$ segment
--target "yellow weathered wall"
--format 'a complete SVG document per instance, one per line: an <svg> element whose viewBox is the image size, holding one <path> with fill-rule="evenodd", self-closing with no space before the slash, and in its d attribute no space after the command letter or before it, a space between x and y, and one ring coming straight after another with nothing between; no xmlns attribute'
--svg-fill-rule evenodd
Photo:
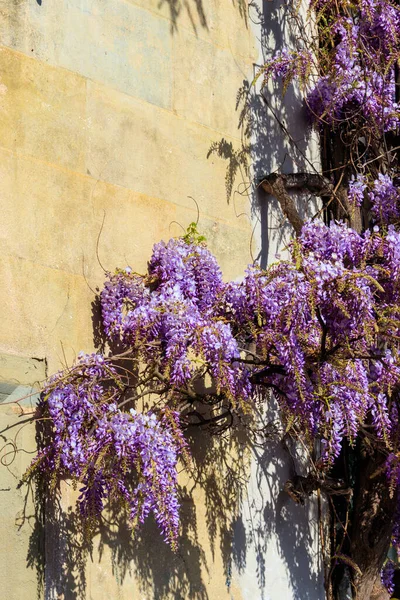
<svg viewBox="0 0 400 600"><path fill-rule="evenodd" d="M49 374L80 352L94 349L92 303L104 277L100 261L106 270L131 265L135 270L144 271L153 243L176 235L198 216L193 197L200 208L199 230L205 234L228 279L238 277L251 259L252 229L248 197L236 194L234 202L227 203L225 185L227 163L213 155L206 157L211 144L224 138L235 149L240 148L241 140L235 96L244 79L252 79L256 51L243 0L0 0L0 165L1 245L0 300L2 323L0 334L0 381L30 384L45 377L44 361L33 378L24 378L32 358L46 359ZM121 560L118 533L105 544L97 537L86 570L86 580L77 585L70 574L60 572L63 564L80 561L67 540L67 525L61 530L49 523L44 537L45 547L47 598L108 600L134 598L194 598L209 599L242 598L233 581L228 593L218 534L211 552L209 520L204 494L199 487L193 495L197 508L197 527L186 555L171 556L152 531L136 548L129 536L124 549L132 547L138 568L128 555ZM28 497L29 519L21 519L26 489L15 490L17 481L32 456L21 452L10 468L0 468L1 598L12 600L37 598L36 566L26 559L35 553L41 537L33 535L35 522L32 497ZM16 410L8 405L1 408L4 426L22 422ZM26 427L20 437L21 447L32 449L34 430ZM13 436L15 429L3 432L4 440ZM64 505L72 491L65 490Z"/></svg>
<svg viewBox="0 0 400 600"><path fill-rule="evenodd" d="M246 22L231 0L183 3L175 24L170 20L170 2L47 0L1 0L0 50L1 96L0 142L1 146L2 257L5 263L1 283L4 326L1 333L2 350L29 356L47 356L51 372L60 365L61 341L69 357L92 342L91 306L92 287L103 282L103 273L96 256L96 243L105 211L105 222L99 245L100 258L106 270L132 263L137 269L144 269L153 242L181 233L174 220L185 226L197 216L191 196L195 198L201 210L200 228L206 232L212 250L216 252L227 277L238 276L249 259L250 224L243 212L248 213L247 199L228 206L225 191L226 162L206 155L211 144L223 137L238 147L241 141L234 99L243 79L252 73L251 38ZM202 5L208 27L201 26L195 4ZM185 5L191 6L193 26Z"/></svg>

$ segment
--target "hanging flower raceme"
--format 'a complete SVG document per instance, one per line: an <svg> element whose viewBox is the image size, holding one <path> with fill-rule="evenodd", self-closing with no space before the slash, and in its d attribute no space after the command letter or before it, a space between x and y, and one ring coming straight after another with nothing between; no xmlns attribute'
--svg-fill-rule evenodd
<svg viewBox="0 0 400 600"><path fill-rule="evenodd" d="M231 312L234 321L238 320L246 333L241 335L255 344L257 356L264 367L252 373L252 380L276 390L283 410L289 420L297 416L302 430L325 439L325 459L329 464L339 454L343 438L355 441L360 426L370 419L378 437L388 439L391 430L388 413L387 394L399 381L399 370L397 366L397 347L395 343L396 362L388 349L384 352L378 349L380 335L396 336L399 332L398 309L398 291L394 289L385 267L390 262L394 247L399 248L400 236L391 231L390 241L377 234L361 236L345 226L333 224L329 228L317 221L305 225L301 237L292 247L292 260L273 266L266 272L250 268L242 286L245 291L242 295L235 290L236 307Z"/></svg>
<svg viewBox="0 0 400 600"><path fill-rule="evenodd" d="M345 0L337 1L311 2L320 30L320 45L311 50L303 48L305 41L299 41L299 48L291 49L283 48L267 61L260 71L266 80L273 78L283 80L285 88L291 80L298 81L306 92L306 102L312 122L338 127L342 123L349 123L364 127L376 137L399 126L400 120L400 111L395 92L395 67L400 55L400 8L389 0L368 0L350 4ZM329 51L321 48L325 42Z"/></svg>
<svg viewBox="0 0 400 600"><path fill-rule="evenodd" d="M264 270L250 265L241 283L224 283L217 262L202 242L179 238L155 245L147 274L142 276L128 269L109 276L101 296L105 330L111 343L117 341L123 348L118 356L81 355L75 367L52 378L42 394L41 409L51 423L50 440L32 464L32 469L51 470L55 475L69 476L81 484L81 513L88 518L100 513L109 499L118 499L128 512L131 523L142 522L151 511L168 541L175 548L178 534L178 498L177 467L179 458L190 461L181 425L200 401L211 407L217 402L231 413L249 412L261 389L271 389L280 404L282 418L304 436L306 443L318 438L322 443L322 463L328 468L339 454L344 438L352 444L366 423L389 450L397 430L397 419L389 400L400 379L398 340L400 336L400 294L398 273L400 266L400 236L392 227L383 236L379 231L360 235L341 224L326 225L318 221L306 223L299 239L291 244L291 257ZM212 383L205 392L198 392L198 384L208 376Z"/></svg>
<svg viewBox="0 0 400 600"><path fill-rule="evenodd" d="M188 452L181 432L178 415L173 411L162 412L158 417L154 412L140 414L133 409L122 411L119 405L124 402L127 385L125 374L111 365L111 361L98 354L81 355L75 366L66 373L60 373L51 379L42 394L40 410L52 420L51 442L33 463L33 467L43 472L53 473L53 483L61 476L69 476L82 487L79 502L81 513L87 520L99 516L108 498L118 499L127 510L130 523L143 522L148 513L152 511L167 541L175 548L178 531L177 463L180 455Z"/></svg>

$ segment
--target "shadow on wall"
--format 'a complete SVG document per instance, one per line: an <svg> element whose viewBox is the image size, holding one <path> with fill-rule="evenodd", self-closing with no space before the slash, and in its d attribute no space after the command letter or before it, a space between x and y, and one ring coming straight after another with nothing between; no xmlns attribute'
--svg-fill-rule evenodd
<svg viewBox="0 0 400 600"><path fill-rule="evenodd" d="M117 587L121 588L134 578L145 599L216 600L211 590L214 581L219 586L222 578L233 599L235 581L244 582L246 589L250 586L252 600L282 600L282 596L271 593L269 557L277 553L283 565L294 599L316 600L321 586L321 568L317 573L310 524L315 517L311 508L296 506L282 490L285 483L293 475L292 462L275 436L257 442L241 430L233 430L218 438L211 438L206 431L192 431L190 439L194 461L194 476L181 483L181 534L178 554L172 553L162 539L154 520L149 518L134 538L119 507L111 506L89 543L74 507L65 505L60 494L43 504L42 482L38 484L36 498L36 524L33 531L27 559L29 567L36 568L40 588L46 588L46 598L62 597L66 600L84 600L89 594L87 581L88 561L93 561L93 570L101 560L107 570L110 558ZM215 142L209 150L227 160L226 188L229 200L234 193L249 193L253 215L261 220L262 243L259 259L263 267L268 263L271 235L280 240L290 231L286 224L272 232L267 220L279 210L275 199L260 192L252 182L278 169L286 173L309 169L306 157L307 142L304 138L304 117L296 89L290 86L282 102L282 90L277 86L265 92L264 101L245 80L236 98L243 143L238 151L225 139ZM280 47L289 35L284 6L266 1L261 11L251 2L251 20L261 28L261 47ZM169 4L173 32L183 11L187 11L195 32L197 26L209 28L202 0L160 0L160 5ZM98 305L93 303L93 322L96 348L101 348L103 341L98 315ZM244 0L232 0L246 18L247 10ZM236 176L240 173L246 191L234 189Z"/></svg>
<svg viewBox="0 0 400 600"><path fill-rule="evenodd" d="M291 475L288 458L275 438L260 444L254 444L254 437L236 429L218 438L212 438L203 431L194 431L190 439L194 461L194 475L180 488L181 504L181 533L178 552L174 554L163 541L155 521L151 517L133 536L120 506L110 506L90 542L75 506L66 506L65 498L72 489L66 481L62 485L63 491L44 503L49 482L36 482L36 523L32 532L27 560L29 568L36 568L39 592L45 590L45 598L62 598L66 600L81 600L103 594L98 584L89 590L88 581L95 581L100 574L95 568L101 561L103 573L109 569L116 581L111 583L112 589L134 589L149 600L215 600L216 591L224 598L223 584L228 597L237 598L235 590L238 586L250 591L252 600L281 600L285 598L316 600L323 584L315 570L315 558L310 551L312 544L307 507L296 506L281 489ZM292 590L293 596L283 596L282 587L274 589L270 581L276 578L276 550L284 566L287 587ZM249 468L251 472L249 492Z"/></svg>
<svg viewBox="0 0 400 600"><path fill-rule="evenodd" d="M197 34L199 27L206 30L209 30L209 26L203 3L203 0L160 0L158 5L161 9L165 4L169 7L171 23L171 33L177 31L179 18L185 14L189 20L195 34ZM230 0L235 8L237 8L241 17L247 22L248 8L247 0Z"/></svg>
<svg viewBox="0 0 400 600"><path fill-rule="evenodd" d="M253 447L254 462L252 476L254 494L248 510L246 527L251 544L256 554L258 586L260 590L260 599L278 600L282 597L305 600L320 600L324 597L323 572L318 549L318 509L314 498L303 506L296 504L282 489L285 482L301 471L300 465L301 461L293 461L277 439L274 444L270 442ZM274 579L274 575L266 561L273 556L272 551L276 549L285 567L286 584L290 595L279 595L275 587L271 592L271 582L268 577Z"/></svg>
<svg viewBox="0 0 400 600"><path fill-rule="evenodd" d="M178 551L175 555L163 541L155 521L151 517L133 536L121 507L110 505L90 542L75 506L66 506L65 499L71 489L67 482L62 482L63 493L58 492L51 500L43 501L48 482L36 482L36 523L32 532L27 560L29 568L36 568L39 592L45 590L45 598L62 598L66 600L83 600L103 593L98 586L88 589L88 581L94 582L101 575L96 566L101 562L101 572L111 572L116 581L111 583L111 589L134 590L149 600L215 600L216 591L224 598L224 583L227 597L242 598L277 600L288 599L317 600L322 589L321 570L317 571L310 525L316 517L309 508L295 505L282 490L285 481L293 475L287 455L275 438L257 445L244 431L234 430L227 435L212 439L203 431L195 431L190 439L194 460L194 476L180 488L181 504L181 532ZM277 569L286 580L283 585L276 587ZM238 587L251 593L247 596L235 595ZM291 595L285 595L285 585ZM280 558L278 566L276 552Z"/></svg>
<svg viewBox="0 0 400 600"><path fill-rule="evenodd" d="M160 8L164 5L168 5L170 11L171 27L171 31L172 33L178 29L178 21L180 16L185 12L189 18L194 32L197 33L198 24L204 29L208 29L208 25L202 0L160 0L159 7Z"/></svg>
<svg viewBox="0 0 400 600"><path fill-rule="evenodd" d="M272 81L260 92L261 77L257 86L246 80L238 91L236 101L236 109L238 113L238 128L242 142L240 147L235 150L232 143L224 139L216 141L211 145L208 155L214 154L227 161L226 178L226 193L228 202L234 200L236 194L249 196L253 219L260 222L261 240L260 254L255 258L263 268L276 257L271 256L271 247L278 248L290 237L291 227L282 214L276 199L266 193L258 186L258 182L265 176L273 172L291 173L300 172L314 172L319 167L310 160L309 151L312 135L303 101L299 91L294 84L290 84L284 93L281 81ZM261 3L252 0L249 5L249 20L253 28L257 29L260 47L260 64L254 66L254 78L263 63L282 47L295 47L296 35L288 5L281 1L273 2L265 0ZM305 193L299 200L298 207L301 217L315 213L318 209L314 197ZM240 183L234 187L238 177Z"/></svg>
<svg viewBox="0 0 400 600"><path fill-rule="evenodd" d="M27 561L29 567L36 569L38 580L38 592L45 590L45 598L61 597L65 600L82 600L96 593L95 589L87 590L88 560L101 564L107 572L111 559L112 573L119 587L134 585L145 599L213 600L213 595L207 592L206 582L213 579L221 585L221 578L229 588L233 560L240 569L245 567L246 541L238 512L246 480L247 454L247 440L237 431L225 437L211 439L205 431L195 431L189 436L194 462L193 477L187 478L189 482L180 486L181 514L181 533L178 552L174 554L163 540L155 521L151 518L133 535L127 524L127 519L120 506L109 505L90 542L75 506L66 506L65 498L74 494L68 482L63 482L60 490L44 505L44 497L48 496L49 482L36 481L36 522L31 536ZM220 563L222 558L223 570L213 574L213 562ZM135 584L130 578L134 574Z"/></svg>
<svg viewBox="0 0 400 600"><path fill-rule="evenodd" d="M65 507L60 492L43 506L43 482L38 484L36 523L31 536L28 557L28 566L37 570L38 590L45 590L45 597L69 600L83 600L96 594L96 588L88 590L87 583L88 561L95 563L89 580L95 580L96 563L102 563L102 571L110 569L119 589L133 584L127 580L134 574L139 593L146 599L215 600L212 584L217 585L222 598L221 579L225 581L227 594L233 579L236 584L243 577L246 590L251 586L251 598L281 600L282 587L275 594L271 587L271 566L268 561L275 546L286 568L285 572L293 592L293 599L316 600L316 591L323 586L315 570L315 558L310 551L312 545L307 508L296 506L280 488L290 475L287 458L274 441L257 447L242 433L232 431L226 438L212 440L203 432L195 432L192 439L196 476L186 485L181 487L181 533L178 552L174 554L163 541L156 524L151 517L133 536L120 507L110 506L90 542L75 506ZM252 448L253 475L258 497L247 495L250 444ZM222 559L223 572L215 572ZM64 482L64 495L68 484ZM236 597L233 588L231 598Z"/></svg>

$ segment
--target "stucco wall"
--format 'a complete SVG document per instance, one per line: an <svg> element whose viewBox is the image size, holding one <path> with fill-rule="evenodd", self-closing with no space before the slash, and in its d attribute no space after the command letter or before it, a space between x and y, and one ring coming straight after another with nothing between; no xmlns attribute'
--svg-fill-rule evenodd
<svg viewBox="0 0 400 600"><path fill-rule="evenodd" d="M29 386L72 360L80 350L90 351L96 346L96 287L103 285L104 271L128 265L143 272L153 243L179 234L200 213L199 227L219 261L226 278L238 278L254 256L266 254L269 226L255 227L267 202L253 193L245 167L235 168L235 158L245 142L236 107L237 91L253 78L255 64L260 63L261 25L249 17L245 0L0 0L0 202L2 211L0 289L2 316L0 339L0 376L4 394L29 393ZM5 540L0 553L0 596L12 600L40 597L65 599L224 599L319 600L322 595L315 520L309 524L305 510L290 506L279 490L290 470L281 451L243 452L243 440L222 441L213 451L205 434L194 445L200 480L183 479L183 538L178 556L169 553L151 522L135 539L116 521L103 528L88 551L81 549L70 508L76 494L64 483L60 508L35 503L34 493L15 485L33 455L35 431L27 426L18 437L18 457L0 472L0 528ZM11 405L2 406L3 440L13 439L24 417ZM255 136L252 150L253 164L271 171L271 143ZM226 186L233 177L233 195L228 203ZM217 143L225 159L208 150ZM46 515L44 530L39 520L44 507ZM29 414L31 399L26 399L24 411ZM46 589L37 588L43 574Z"/></svg>

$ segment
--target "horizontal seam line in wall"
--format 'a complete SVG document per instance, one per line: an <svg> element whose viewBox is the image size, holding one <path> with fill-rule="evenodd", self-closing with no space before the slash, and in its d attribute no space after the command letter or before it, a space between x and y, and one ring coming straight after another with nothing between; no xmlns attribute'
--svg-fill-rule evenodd
<svg viewBox="0 0 400 600"><path fill-rule="evenodd" d="M81 279L86 283L91 283L94 287L100 285L104 282L104 278L99 284L98 278L84 275L82 272L79 273L73 270L65 268L60 268L50 264L14 253L10 252L6 252L2 251L2 258L6 257L16 261L22 261L29 264L33 265L59 273L65 273L77 279ZM88 286L86 286L90 294L93 295L93 293ZM97 297L95 293L93 297Z"/></svg>
<svg viewBox="0 0 400 600"><path fill-rule="evenodd" d="M217 48L229 51L234 57L240 58L251 59L250 51L249 54L234 53L230 47L224 46L220 44L213 42L202 37L193 32L190 28L184 25L181 25L181 28L195 38L200 40L213 46ZM156 12L148 8L142 6L133 0L132 1L126 0L121 0L125 3L129 5L133 5L144 11L145 11L158 18L160 18L172 24L172 20L171 18ZM248 32L251 33L251 28L247 27ZM199 28L201 27L199 24ZM172 36L175 34L171 34Z"/></svg>
<svg viewBox="0 0 400 600"><path fill-rule="evenodd" d="M134 96L117 88L109 86L102 81L93 79L63 66L54 64L38 58L33 57L26 53L6 45L1 45L0 50L4 49L25 57L32 61L36 61L53 69L62 70L73 74L86 82L89 82L120 94L128 98L131 98L137 102L156 107L159 110L164 111L178 119L203 129L209 132L213 132L226 138L232 140L242 143L242 140L240 136L236 137L224 132L213 128L197 121L192 120L178 113L172 108L166 108L139 97L140 96Z"/></svg>
<svg viewBox="0 0 400 600"><path fill-rule="evenodd" d="M30 160L35 163L44 165L67 174L72 174L93 183L94 188L99 183L126 190L133 193L161 202L196 213L197 213L197 209L192 206L187 206L162 198L156 197L146 193L137 191L131 188L102 179L97 179L92 176L70 169L64 166L37 158L31 155L22 153L0 146L0 150L8 154L16 157ZM217 222L237 230L247 231L247 228L244 228L235 226L235 222L242 216L250 216L243 213L239 215L235 216L235 221L228 221L217 216L212 215L206 212L201 212L199 215L209 221Z"/></svg>
<svg viewBox="0 0 400 600"><path fill-rule="evenodd" d="M15 261L21 261L31 265L40 267L45 270L49 270L61 274L66 274L77 280L80 280L85 283L91 297L96 298L100 293L105 280L105 273L103 273L103 277L100 282L98 278L94 277L84 276L83 273L78 273L69 269L59 268L33 259L8 252L2 252L2 257L8 258ZM89 282L93 288L100 287L99 291L94 294L88 285ZM115 265L109 272L113 273L116 268L123 268L119 265Z"/></svg>

